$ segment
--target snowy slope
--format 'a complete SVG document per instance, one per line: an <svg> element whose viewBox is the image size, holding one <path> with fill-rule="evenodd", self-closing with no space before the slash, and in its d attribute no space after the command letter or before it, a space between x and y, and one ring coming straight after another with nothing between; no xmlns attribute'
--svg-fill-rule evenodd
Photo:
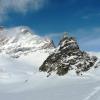
<svg viewBox="0 0 100 100"><path fill-rule="evenodd" d="M13 59L5 56L3 55L0 56L0 67L2 70L0 77L0 96L1 100L67 100L99 100L100 98L100 77L99 79L100 73L100 68L95 69L97 70L92 70L84 75L82 76L76 76L73 72L68 74L69 75L61 77L55 76L55 75L48 78L47 78L45 73L40 73L36 70L38 70L38 66L41 65L42 61L48 56L47 52L45 55L39 52L38 52L34 54L33 53L34 57L31 55L27 56L23 56L17 59ZM40 58L37 58L37 54L38 56ZM35 56L35 59L31 59L34 58ZM41 63L38 63L39 62Z"/></svg>
<svg viewBox="0 0 100 100"><path fill-rule="evenodd" d="M2 83L2 82L6 84L7 83L9 82L12 83L16 81L16 82L20 80L23 81L23 80L25 81L29 76L30 78L30 74L31 76L35 73L36 73L40 72L38 70L40 65L41 65L48 55L49 54L44 52L44 54L42 50L41 52L39 51L36 52L34 52L30 54L27 56L21 56L20 58L16 59L14 59L6 55L0 55L0 83Z"/></svg>
<svg viewBox="0 0 100 100"><path fill-rule="evenodd" d="M48 74L40 72L38 70L39 67L48 56L49 54L42 51L42 53L37 51L37 52L30 54L27 56L21 56L20 58L14 59L6 55L0 55L0 99L3 100L100 100L100 70L99 66L96 70L92 69L86 73L81 76L77 76L73 71L64 76L60 76L53 75L47 78L46 75ZM92 53L93 55L95 54L93 53ZM98 54L97 55L100 57Z"/></svg>

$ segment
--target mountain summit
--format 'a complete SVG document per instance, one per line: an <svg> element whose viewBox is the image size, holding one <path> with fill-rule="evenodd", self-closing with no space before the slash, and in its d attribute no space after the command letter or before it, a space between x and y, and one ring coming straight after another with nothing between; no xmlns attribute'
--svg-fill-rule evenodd
<svg viewBox="0 0 100 100"><path fill-rule="evenodd" d="M55 52L50 55L44 62L40 67L39 70L42 71L46 72L50 75L52 72L56 72L56 74L60 75L64 75L70 71L71 70L75 70L76 73L79 74L83 72L87 71L92 67L93 67L96 61L97 61L97 57L93 56L91 56L87 53L83 51L81 51L79 47L75 38L74 37L70 37L66 34L64 32L64 35L62 39L61 39L58 47L55 51Z"/></svg>
<svg viewBox="0 0 100 100"><path fill-rule="evenodd" d="M9 28L4 28L4 29L0 31L0 51L1 53L8 54L12 57L17 58L21 56L19 55L29 54L27 53L34 52L40 50L44 50L53 49L55 47L53 41L51 39L47 38L41 37L37 35L33 32L32 32L30 28L23 26L19 26L21 27Z"/></svg>

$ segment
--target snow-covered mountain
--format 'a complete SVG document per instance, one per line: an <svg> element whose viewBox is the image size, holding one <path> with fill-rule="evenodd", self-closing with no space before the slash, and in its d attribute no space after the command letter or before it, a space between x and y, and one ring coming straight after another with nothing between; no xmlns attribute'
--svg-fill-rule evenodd
<svg viewBox="0 0 100 100"><path fill-rule="evenodd" d="M0 52L7 54L9 54L11 56L16 58L23 54L27 54L31 52L34 52L38 50L42 50L49 51L49 49L54 49L54 44L52 40L48 38L41 37L35 34L34 35L34 31L33 33L30 28L23 26L19 26L21 27L10 28L6 29L8 28L2 28L0 31Z"/></svg>
<svg viewBox="0 0 100 100"><path fill-rule="evenodd" d="M75 38L73 37L66 36L68 35L66 34L61 40L57 49L58 50L53 51L55 52L51 54L44 62L39 69L41 71L43 71L49 73L49 76L52 72L56 72L59 75L64 75L70 71L72 70L76 70L75 71L79 76L80 72L82 76L82 72L86 72L87 71L92 67L97 67L96 63L98 60L99 59L95 56L92 56L87 53L83 51L81 51Z"/></svg>
<svg viewBox="0 0 100 100"><path fill-rule="evenodd" d="M18 26L20 27L8 28L0 27L0 54L3 55L9 55L9 57L16 58L18 58L22 56L24 58L29 58L29 55L32 55L31 58L36 65L37 65L35 62L40 61L37 63L39 63L37 70L44 71L42 72L46 72L50 75L52 72L56 72L59 75L64 75L69 72L69 71L74 69L77 74L79 74L83 72L87 71L92 67L98 67L97 62L98 62L98 58L95 56L93 56L83 51L81 51L75 38L74 37L70 37L65 33L62 39L61 39L59 44L57 48L56 49L52 40L46 37L41 37L37 35L28 27L22 26ZM44 55L48 55L48 57L46 56L43 62L42 58L41 61L39 60L39 56ZM34 60L37 59L37 61ZM41 62L41 66L40 64ZM36 55L38 56L35 56Z"/></svg>
<svg viewBox="0 0 100 100"><path fill-rule="evenodd" d="M53 41L47 38L41 37L33 33L30 28L26 27L5 28L1 27L0 30L0 100L100 100L100 66L100 53L92 52L88 52L88 53L81 51L75 39L71 37L67 37L64 35L57 48L54 47ZM60 72L61 76L60 77L54 73L49 77L45 77L49 74L47 73L58 72L56 71ZM76 71L80 70L79 71L83 72L85 69L86 71L81 75L76 75ZM40 73L39 68L40 70L45 69L45 71ZM68 72L65 76L66 70L66 68ZM68 66L69 64L69 67L65 67ZM63 65L62 67L60 66Z"/></svg>

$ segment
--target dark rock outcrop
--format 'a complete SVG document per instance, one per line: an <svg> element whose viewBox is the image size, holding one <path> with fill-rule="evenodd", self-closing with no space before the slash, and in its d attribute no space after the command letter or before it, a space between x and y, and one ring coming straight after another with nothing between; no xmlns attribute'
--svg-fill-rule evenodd
<svg viewBox="0 0 100 100"><path fill-rule="evenodd" d="M64 75L67 73L69 72L67 71L74 70L75 70L77 74L80 74L82 72L88 71L95 63L97 61L97 57L93 56L91 56L85 52L80 50L80 49L75 38L73 37L69 37L66 35L64 35L64 36L61 40L58 47L55 51L55 52L50 55L44 62L40 67L39 70L42 71L47 72L49 76L52 72L56 72L56 74L61 75L59 76Z"/></svg>

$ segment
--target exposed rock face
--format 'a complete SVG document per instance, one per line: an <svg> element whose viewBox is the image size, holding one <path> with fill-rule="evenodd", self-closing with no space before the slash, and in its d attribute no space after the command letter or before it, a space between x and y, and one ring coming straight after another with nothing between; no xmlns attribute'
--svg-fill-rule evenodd
<svg viewBox="0 0 100 100"><path fill-rule="evenodd" d="M74 70L75 70L77 74L80 74L80 72L84 72L89 70L95 63L97 61L97 57L93 56L88 56L90 55L85 52L80 50L76 40L74 39L76 38L71 37L67 37L67 35L64 35L64 36L60 42L57 50L48 57L40 67L39 70L42 71L46 72L50 75L52 72L56 72L59 75L65 75L65 74L69 72L67 71Z"/></svg>

